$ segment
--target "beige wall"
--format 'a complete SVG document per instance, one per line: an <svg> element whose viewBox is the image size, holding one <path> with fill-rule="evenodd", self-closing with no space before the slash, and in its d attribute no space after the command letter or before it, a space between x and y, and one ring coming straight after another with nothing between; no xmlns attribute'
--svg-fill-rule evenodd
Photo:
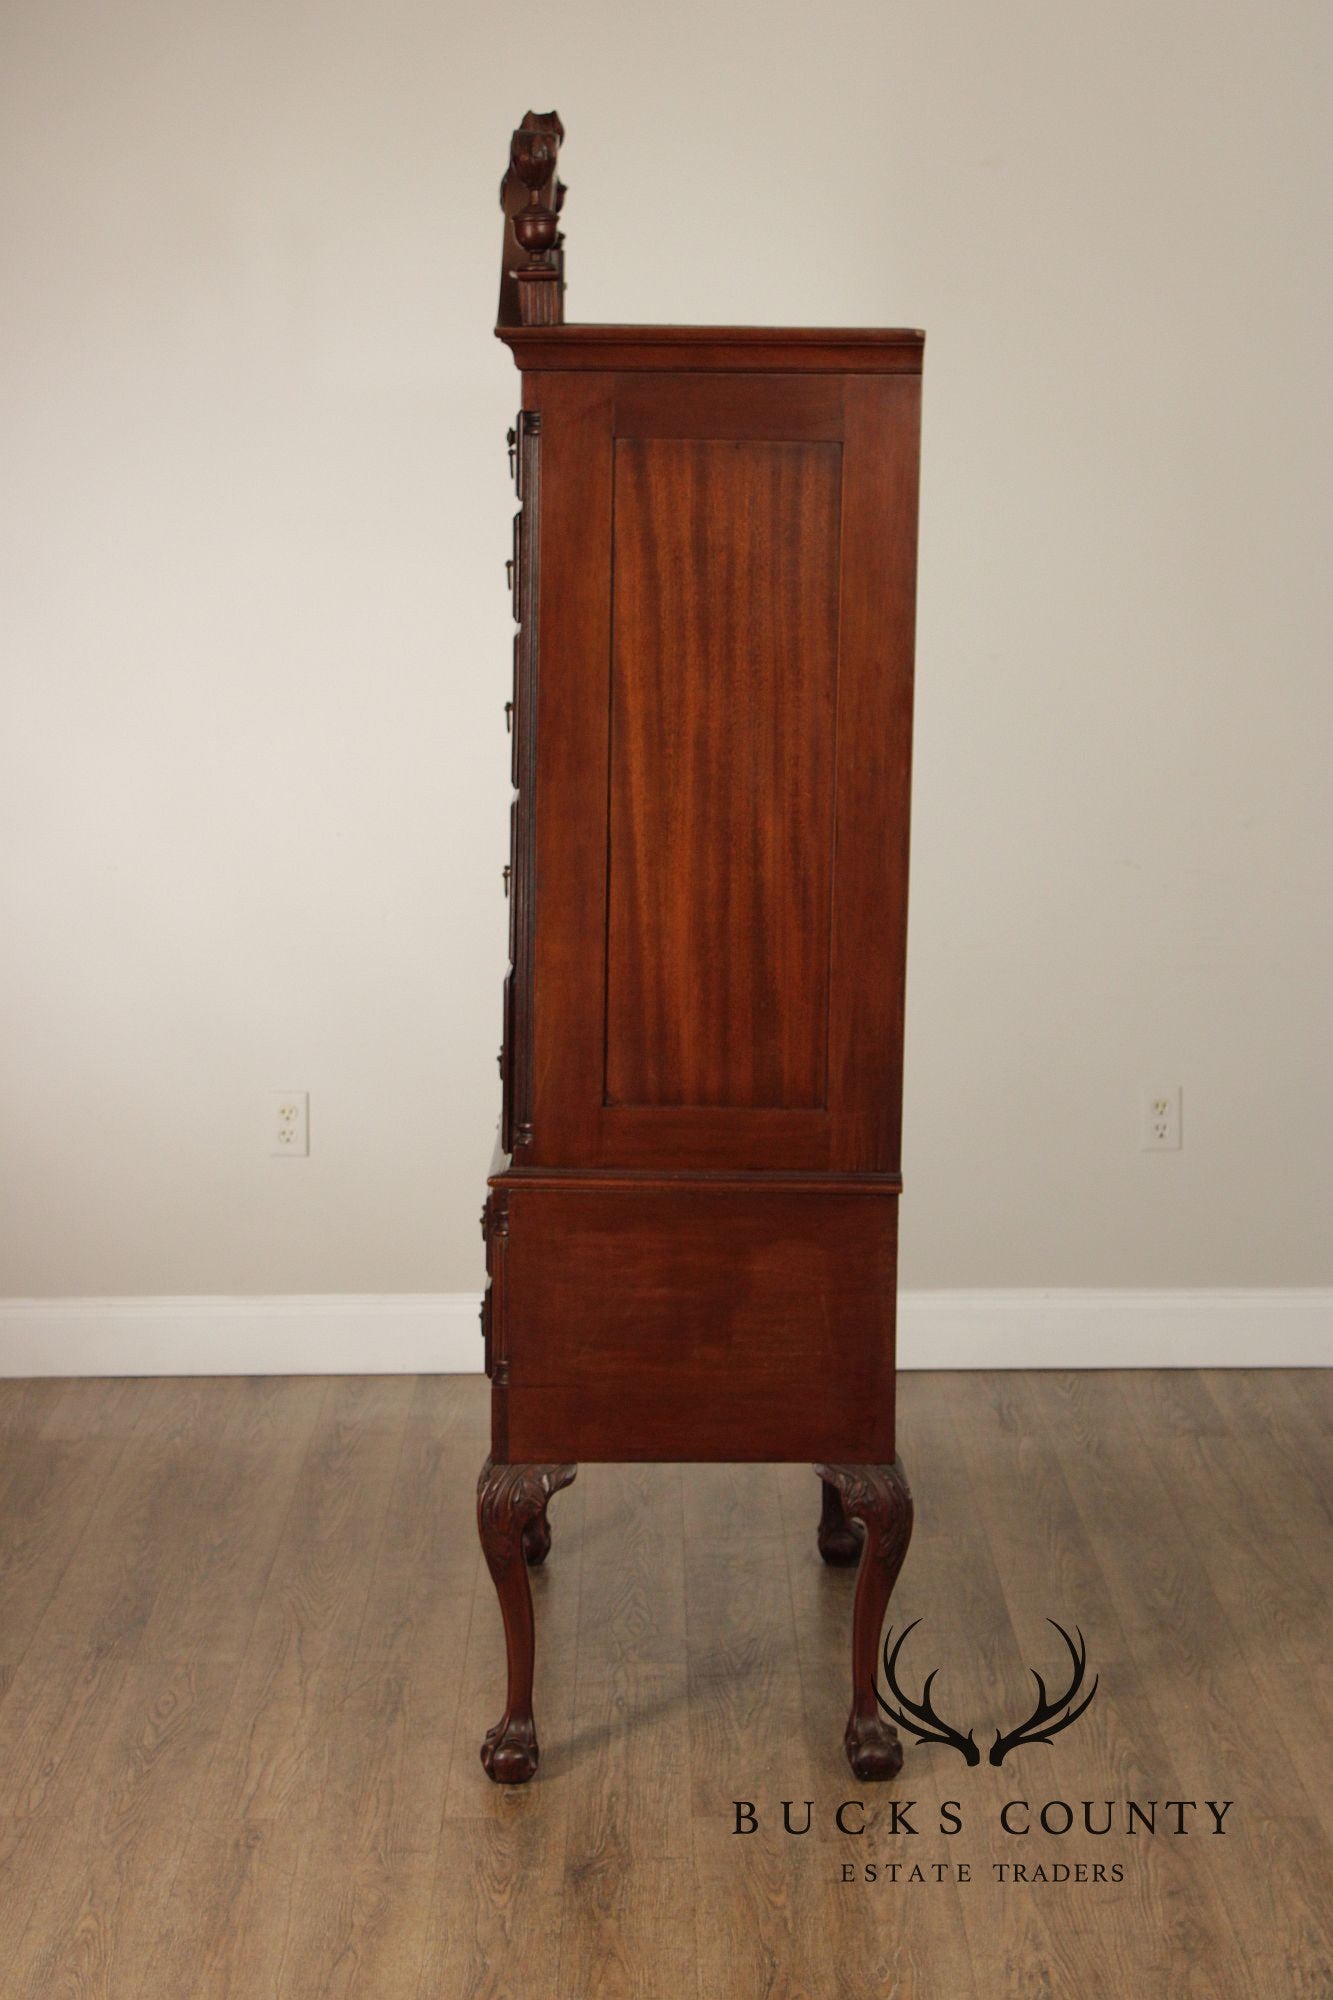
<svg viewBox="0 0 1333 2000"><path fill-rule="evenodd" d="M1327 787L1327 347L1321 5L1269 0L927 5L562 6L555 16L404 0L323 9L282 0L9 0L0 17L4 528L0 1056L1 1294L462 1290L481 1282L476 1216L495 1114L507 803L504 449L515 377L490 335L500 238L495 193L510 128L528 104L565 116L572 317L921 324L928 329L903 1271L909 1286L1314 1284L1329 1277ZM1138 1152L1134 1095L1141 1079L1184 1083L1187 1145L1178 1157ZM311 1091L313 1155L298 1165L265 1153L265 1095L284 1086Z"/></svg>

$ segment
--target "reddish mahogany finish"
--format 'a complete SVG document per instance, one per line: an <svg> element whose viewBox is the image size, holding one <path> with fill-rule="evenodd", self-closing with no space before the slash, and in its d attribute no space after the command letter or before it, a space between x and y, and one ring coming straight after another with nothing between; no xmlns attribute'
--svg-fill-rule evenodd
<svg viewBox="0 0 1333 2000"><path fill-rule="evenodd" d="M525 374L548 370L739 370L854 374L921 373L924 334L914 329L776 329L741 327L625 326L586 324L550 327L498 328Z"/></svg>
<svg viewBox="0 0 1333 2000"><path fill-rule="evenodd" d="M852 1655L853 1700L843 1740L853 1773L862 1780L885 1780L898 1774L904 1757L897 1733L882 1715L876 1695L875 1678L884 1613L907 1550L913 1526L913 1502L899 1463L849 1466L817 1465L816 1471L839 1495L845 1518L859 1522L864 1532L853 1610Z"/></svg>
<svg viewBox="0 0 1333 2000"><path fill-rule="evenodd" d="M531 1718L532 1622L524 1566L548 1548L544 1497L578 1459L818 1459L825 1487L819 1546L828 1561L859 1560L848 1754L860 1777L891 1776L902 1756L872 1697L879 1624L910 1533L910 1501L894 1456L894 1335L921 355L916 331L564 326L558 116L525 118L504 184L505 252L499 331L523 372L523 411L511 440L520 500L510 572L515 622L513 849L509 867L511 970L506 986L502 1143L484 1219L489 1284L482 1319L493 1392L493 1447L478 1505L509 1638L510 1704L484 1755L492 1777L517 1782L536 1768Z"/></svg>
<svg viewBox="0 0 1333 2000"><path fill-rule="evenodd" d="M565 1180L559 1187L529 1188L514 1182L498 1191L507 1208L494 1265L493 1365L503 1370L505 1453L511 1459L772 1460L830 1456L835 1444L846 1459L876 1462L893 1457L893 1309L897 1203L891 1194L792 1192L750 1185L608 1187Z"/></svg>
<svg viewBox="0 0 1333 2000"><path fill-rule="evenodd" d="M607 838L608 892L605 1105L814 1109L826 1106L837 659L840 450L834 443L618 437L613 456L611 736Z"/></svg>

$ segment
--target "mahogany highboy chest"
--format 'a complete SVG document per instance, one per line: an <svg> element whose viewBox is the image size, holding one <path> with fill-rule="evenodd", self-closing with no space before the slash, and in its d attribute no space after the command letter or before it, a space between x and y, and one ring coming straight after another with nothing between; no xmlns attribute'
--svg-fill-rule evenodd
<svg viewBox="0 0 1333 2000"><path fill-rule="evenodd" d="M522 371L522 409L510 442L519 500L510 573L515 623L509 974L505 988L502 1140L484 1213L488 1282L482 1314L494 1441L477 1490L481 1541L502 1605L508 1652L508 1705L481 1752L493 1779L519 1783L535 1771L532 1604L525 1569L550 1549L547 1501L584 1460L813 1460L824 1485L818 1544L827 1561L860 1563L853 1613L849 1758L859 1778L892 1776L902 1754L873 1689L881 1622L911 1531L911 1502L894 1453L894 1334L922 334L915 332L564 324L558 117L531 113L515 135L501 197L506 221L498 332Z"/></svg>

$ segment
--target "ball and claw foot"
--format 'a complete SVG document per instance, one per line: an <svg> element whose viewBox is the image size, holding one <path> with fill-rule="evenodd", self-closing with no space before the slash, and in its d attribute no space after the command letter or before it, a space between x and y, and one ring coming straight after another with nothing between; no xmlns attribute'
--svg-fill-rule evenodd
<svg viewBox="0 0 1333 2000"><path fill-rule="evenodd" d="M819 1545L823 1554L826 1529L835 1548L841 1540L842 1529L857 1521L863 1532L857 1539L859 1560L852 1615L852 1702L844 1737L845 1752L857 1779L874 1782L896 1777L904 1757L899 1738L882 1716L877 1698L876 1675L883 1618L910 1540L913 1515L911 1496L899 1461L893 1463L843 1466L819 1465L814 1468L824 1482L824 1499Z"/></svg>
<svg viewBox="0 0 1333 2000"><path fill-rule="evenodd" d="M507 1668L507 1700L500 1722L487 1732L479 1754L484 1770L498 1784L526 1784L538 1770L539 1752L533 1714L535 1631L528 1567L545 1561L551 1538L546 1512L551 1495L572 1482L577 1468L572 1464L496 1463L488 1457L478 1480L477 1515L483 1553L496 1589L505 1633Z"/></svg>
<svg viewBox="0 0 1333 2000"><path fill-rule="evenodd" d="M844 1736L846 1754L853 1773L858 1779L871 1782L888 1780L897 1776L903 1765L903 1748L895 1730L882 1720L854 1717L849 1720Z"/></svg>
<svg viewBox="0 0 1333 2000"><path fill-rule="evenodd" d="M530 1718L526 1720L506 1717L488 1731L480 1750L481 1762L489 1777L498 1784L519 1784L528 1782L537 1772L540 1754L535 1729Z"/></svg>

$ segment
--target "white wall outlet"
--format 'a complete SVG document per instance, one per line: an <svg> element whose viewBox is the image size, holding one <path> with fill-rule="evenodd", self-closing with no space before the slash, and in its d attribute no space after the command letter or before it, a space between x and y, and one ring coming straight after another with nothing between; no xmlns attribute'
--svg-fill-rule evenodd
<svg viewBox="0 0 1333 2000"><path fill-rule="evenodd" d="M1140 1101L1140 1145L1142 1150L1180 1150L1182 1146L1182 1088L1177 1085L1142 1090Z"/></svg>
<svg viewBox="0 0 1333 2000"><path fill-rule="evenodd" d="M270 1153L275 1156L303 1157L309 1154L309 1093L301 1091L278 1092L272 1099L268 1124Z"/></svg>

